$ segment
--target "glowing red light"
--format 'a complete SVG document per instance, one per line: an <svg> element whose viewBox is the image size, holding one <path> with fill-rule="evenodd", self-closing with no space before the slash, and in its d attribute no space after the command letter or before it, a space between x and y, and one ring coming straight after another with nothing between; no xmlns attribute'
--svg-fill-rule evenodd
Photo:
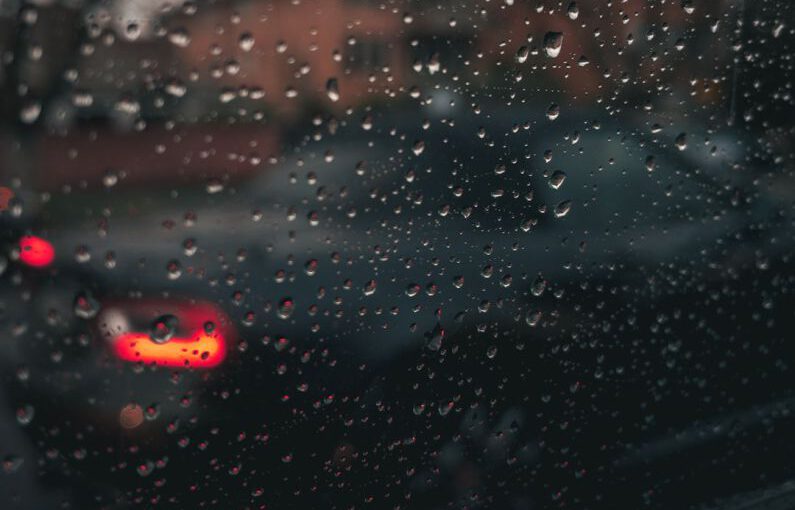
<svg viewBox="0 0 795 510"><path fill-rule="evenodd" d="M45 267L51 264L55 257L55 251L51 243L41 238L34 236L25 236L20 239L19 244L20 253L19 258L21 262L33 267Z"/></svg>
<svg viewBox="0 0 795 510"><path fill-rule="evenodd" d="M141 333L124 333L117 338L114 345L115 354L121 359L127 361L173 367L210 368L216 366L222 362L226 355L226 342L222 335L214 334L207 334L203 331L199 331L189 338L174 337L166 343L161 344L153 342L149 335Z"/></svg>
<svg viewBox="0 0 795 510"><path fill-rule="evenodd" d="M220 365L229 353L229 345L237 336L228 316L213 303L179 298L159 299L148 298L131 300L110 300L103 302L103 311L97 316L97 326L115 358L128 362L177 368L209 369ZM152 322L165 315L173 316L176 324L173 334L167 341L159 342L150 335L164 337L160 322Z"/></svg>

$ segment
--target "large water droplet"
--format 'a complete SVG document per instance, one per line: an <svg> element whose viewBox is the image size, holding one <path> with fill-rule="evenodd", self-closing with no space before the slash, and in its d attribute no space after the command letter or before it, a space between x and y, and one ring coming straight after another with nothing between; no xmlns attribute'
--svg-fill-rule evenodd
<svg viewBox="0 0 795 510"><path fill-rule="evenodd" d="M168 342L175 334L179 323L178 317L170 314L166 314L161 316L154 320L150 328L149 335L151 340L160 344Z"/></svg>

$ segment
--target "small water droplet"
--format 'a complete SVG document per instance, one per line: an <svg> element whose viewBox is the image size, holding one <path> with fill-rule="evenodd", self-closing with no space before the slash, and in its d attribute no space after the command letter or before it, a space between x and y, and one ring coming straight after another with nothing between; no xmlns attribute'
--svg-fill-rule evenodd
<svg viewBox="0 0 795 510"><path fill-rule="evenodd" d="M563 38L563 33L559 32L548 32L545 36L543 42L544 51L547 57L552 58L558 57L560 53L562 48Z"/></svg>
<svg viewBox="0 0 795 510"><path fill-rule="evenodd" d="M168 38L171 43L177 46L182 48L187 47L190 43L191 39L189 33L183 28L176 28L169 33Z"/></svg>
<svg viewBox="0 0 795 510"><path fill-rule="evenodd" d="M30 102L23 107L20 112L20 119L23 123L28 124L33 124L39 118L41 111L41 104L38 102Z"/></svg>
<svg viewBox="0 0 795 510"><path fill-rule="evenodd" d="M675 141L676 147L681 151L682 151L686 150L687 146L687 137L686 133L681 133L676 137Z"/></svg>
<svg viewBox="0 0 795 510"><path fill-rule="evenodd" d="M291 297L285 297L280 300L278 306L278 317L282 319L288 319L292 314L295 308L295 304Z"/></svg>
<svg viewBox="0 0 795 510"><path fill-rule="evenodd" d="M561 218L566 216L570 212L571 208L571 200L567 200L559 203L554 209L554 216L557 218Z"/></svg>
<svg viewBox="0 0 795 510"><path fill-rule="evenodd" d="M567 176L566 176L565 172L557 170L550 177L548 182L551 187L556 190L560 188L564 183Z"/></svg>
<svg viewBox="0 0 795 510"><path fill-rule="evenodd" d="M529 55L529 48L526 46L522 46L517 50L516 59L519 64L524 63L527 59Z"/></svg>
<svg viewBox="0 0 795 510"><path fill-rule="evenodd" d="M35 414L35 408L31 405L27 404L20 407L16 409L16 418L18 423L23 426L30 424L33 419Z"/></svg>
<svg viewBox="0 0 795 510"><path fill-rule="evenodd" d="M338 85L338 80L335 78L329 78L326 84L326 91L328 96L331 101L335 102L340 99L340 95Z"/></svg>
<svg viewBox="0 0 795 510"><path fill-rule="evenodd" d="M576 2L572 1L569 5L567 9L567 13L568 17L572 20L576 20L578 18L579 14L579 8Z"/></svg>
<svg viewBox="0 0 795 510"><path fill-rule="evenodd" d="M645 162L645 166L648 172L652 172L655 170L656 166L656 162L654 156L650 155L646 158Z"/></svg>
<svg viewBox="0 0 795 510"><path fill-rule="evenodd" d="M168 278L171 280L175 280L179 278L182 274L182 270L180 262L174 259L168 262L166 267L167 271Z"/></svg>
<svg viewBox="0 0 795 510"><path fill-rule="evenodd" d="M255 43L255 39L253 35L249 32L243 32L239 38L239 47L245 52L249 52L253 48Z"/></svg>
<svg viewBox="0 0 795 510"><path fill-rule="evenodd" d="M15 473L20 469L24 462L23 458L16 455L6 455L3 460L2 467L3 465L3 471L7 474Z"/></svg>
<svg viewBox="0 0 795 510"><path fill-rule="evenodd" d="M440 324L436 324L433 330L426 334L427 343L426 345L429 350L433 351L437 351L441 349L443 340L445 335L445 331Z"/></svg>
<svg viewBox="0 0 795 510"><path fill-rule="evenodd" d="M534 296L538 297L542 295L547 287L547 282L540 274L534 281L531 286L531 292Z"/></svg>
<svg viewBox="0 0 795 510"><path fill-rule="evenodd" d="M549 106L549 107L546 113L547 118L550 120L555 120L559 117L560 113L560 108L558 104L554 103Z"/></svg>
<svg viewBox="0 0 795 510"><path fill-rule="evenodd" d="M77 317L84 319L90 319L96 316L100 309L100 303L87 291L82 291L75 296L74 305L74 312Z"/></svg>
<svg viewBox="0 0 795 510"><path fill-rule="evenodd" d="M206 183L206 192L209 194L216 194L221 192L224 188L224 184L220 179L214 178L209 178Z"/></svg>

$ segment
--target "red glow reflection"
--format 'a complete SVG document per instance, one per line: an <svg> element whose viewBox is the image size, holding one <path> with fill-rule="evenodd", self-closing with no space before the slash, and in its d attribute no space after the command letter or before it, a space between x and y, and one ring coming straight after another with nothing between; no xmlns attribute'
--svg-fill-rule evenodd
<svg viewBox="0 0 795 510"><path fill-rule="evenodd" d="M6 211L9 207L10 202L14 197L15 195L12 189L0 185L0 211Z"/></svg>
<svg viewBox="0 0 795 510"><path fill-rule="evenodd" d="M138 333L124 333L117 338L114 347L116 355L122 360L163 366L178 367L208 368L216 366L222 362L226 355L226 341L222 336L215 334L207 334L201 331L188 338L173 338L166 343L160 344L153 342L148 334Z"/></svg>
<svg viewBox="0 0 795 510"><path fill-rule="evenodd" d="M23 263L33 267L45 267L51 264L55 257L55 252L52 244L44 239L34 236L23 236L19 242L20 253L19 258Z"/></svg>
<svg viewBox="0 0 795 510"><path fill-rule="evenodd" d="M111 351L118 359L129 362L180 368L213 368L222 363L227 356L229 348L227 344L235 339L236 335L227 315L213 303L175 298L166 299L148 298L140 300L110 300L103 303L103 311L97 318L97 324ZM178 320L178 328L172 338L162 344L153 340L149 331L156 317L172 314Z"/></svg>

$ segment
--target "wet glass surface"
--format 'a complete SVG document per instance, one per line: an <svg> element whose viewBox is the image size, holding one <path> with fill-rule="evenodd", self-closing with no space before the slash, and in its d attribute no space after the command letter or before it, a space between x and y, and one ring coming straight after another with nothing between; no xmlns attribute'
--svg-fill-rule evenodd
<svg viewBox="0 0 795 510"><path fill-rule="evenodd" d="M787 0L649 0L315 1L9 0L0 2L0 497L3 508L479 509L616 508L784 510L795 507L795 373L793 270L795 5Z"/></svg>

